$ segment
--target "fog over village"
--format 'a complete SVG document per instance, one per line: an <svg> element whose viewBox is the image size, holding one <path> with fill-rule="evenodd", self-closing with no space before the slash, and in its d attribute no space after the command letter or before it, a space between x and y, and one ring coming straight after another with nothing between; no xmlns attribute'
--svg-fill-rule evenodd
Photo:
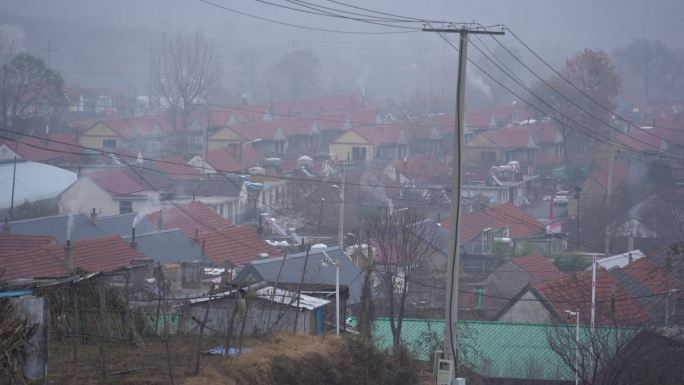
<svg viewBox="0 0 684 385"><path fill-rule="evenodd" d="M325 384L630 385L684 384L684 115L684 43L678 33L684 20L684 2L673 0L535 1L244 0L0 1L0 384Z"/></svg>

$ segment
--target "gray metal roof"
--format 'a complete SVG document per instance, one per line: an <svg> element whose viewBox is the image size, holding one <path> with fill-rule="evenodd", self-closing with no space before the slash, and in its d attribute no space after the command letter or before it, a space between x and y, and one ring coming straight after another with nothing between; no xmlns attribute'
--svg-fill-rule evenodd
<svg viewBox="0 0 684 385"><path fill-rule="evenodd" d="M137 250L146 256L161 264L165 264L196 261L211 262L208 258L202 254L201 248L192 240L187 237L180 229L171 229L138 235L136 233ZM130 235L122 238L130 242L132 237Z"/></svg>
<svg viewBox="0 0 684 385"><path fill-rule="evenodd" d="M133 220L137 214L133 213L113 216L98 216L94 222L90 221L90 215L80 214L60 215L9 222L11 234L30 235L44 235L51 236L61 243L65 242L68 237L68 229L71 227L70 240L83 240L112 235L130 235L132 226ZM148 220L142 220L138 225L137 232L142 233L154 231L155 227ZM71 219L71 226L69 224Z"/></svg>
<svg viewBox="0 0 684 385"><path fill-rule="evenodd" d="M97 217L96 222L97 227L101 228L106 235L111 235L130 236L135 217L139 214L135 213L129 213L127 214L109 216L101 216ZM153 232L157 230L156 226L151 223L144 216L136 223L136 233L139 235L144 233Z"/></svg>
<svg viewBox="0 0 684 385"><path fill-rule="evenodd" d="M283 257L275 257L254 261L246 265L237 275L236 282L243 283L264 281L275 282L277 277L280 284L299 284L305 264L306 252L287 256L283 264ZM349 304L355 304L360 302L363 280L362 273L340 249L336 248L327 248L326 252L331 259L340 263L340 284L349 287ZM310 253L304 276L304 284L321 284L335 286L335 266L328 263L326 267L322 262L326 258L322 252ZM282 264L282 270L279 277L277 276Z"/></svg>

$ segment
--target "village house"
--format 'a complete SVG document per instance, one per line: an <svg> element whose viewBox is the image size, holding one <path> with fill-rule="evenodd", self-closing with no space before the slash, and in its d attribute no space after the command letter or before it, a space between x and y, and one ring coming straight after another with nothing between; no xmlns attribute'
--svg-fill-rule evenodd
<svg viewBox="0 0 684 385"><path fill-rule="evenodd" d="M250 286L237 290L220 293L214 297L206 297L190 300L188 305L184 306L180 311L182 315L179 330L187 332L197 332L197 320L206 318L207 335L221 334L230 328L231 318L233 313L237 307L236 302L250 301L243 315L245 322L243 335L256 336L277 331L289 331L296 330L297 334L319 335L331 329L325 322L336 310L330 306L331 301L304 294L297 295L297 292L262 285L254 288ZM234 324L242 321L238 319Z"/></svg>
<svg viewBox="0 0 684 385"><path fill-rule="evenodd" d="M2 263L3 267L3 280L10 280L69 276L78 270L88 272L110 271L128 267L133 260L145 259L144 255L130 245L119 236L110 236L77 241L69 241L64 244L52 244L26 250L9 255L3 257Z"/></svg>
<svg viewBox="0 0 684 385"><path fill-rule="evenodd" d="M80 154L84 150L80 148L74 136L65 132L58 133L48 133L41 137L21 137L14 140L10 140L0 141L0 162L5 161L12 161L15 157L19 160L23 160L50 164L62 167L73 168L84 160Z"/></svg>
<svg viewBox="0 0 684 385"><path fill-rule="evenodd" d="M484 280L480 282L471 282L464 285L464 290L470 292L470 296L464 298L465 301L463 305L483 312L488 319L494 316L507 304L509 299L512 298L529 284L560 279L565 276L547 258L540 254L531 255L512 258L501 265Z"/></svg>
<svg viewBox="0 0 684 385"><path fill-rule="evenodd" d="M169 135L173 133L173 124L163 115L109 119L98 120L93 123L83 122L77 124L78 136L78 141L81 146L107 151L118 152L122 150L127 150L132 153L141 152L147 157L157 158L163 154L168 144Z"/></svg>
<svg viewBox="0 0 684 385"><path fill-rule="evenodd" d="M160 229L181 229L187 237L194 240L204 250L204 254L209 258L214 265L222 267L227 266L240 266L256 259L261 255L277 255L279 251L258 237L257 231L250 225L233 225L209 207L199 202L193 202L188 204L169 207L146 215L148 221L155 224Z"/></svg>
<svg viewBox="0 0 684 385"><path fill-rule="evenodd" d="M464 155L464 164L476 165L488 167L493 166L502 165L512 161L517 161L522 170L527 174L535 174L534 168L536 165L536 158L539 147L529 128L521 127L508 127L492 131L486 131L476 135L469 141L465 144Z"/></svg>
<svg viewBox="0 0 684 385"><path fill-rule="evenodd" d="M334 155L340 160L365 161L384 159L386 160L399 159L409 156L409 148L410 134L407 126L383 124L372 126L355 128L345 132L330 144L329 152Z"/></svg>
<svg viewBox="0 0 684 385"><path fill-rule="evenodd" d="M493 319L504 322L541 323L571 323L565 312L579 310L581 324L590 324L591 312L592 271L583 271L568 274L563 278L530 283L511 299L509 303L501 309ZM598 267L596 282L596 325L644 325L654 321L649 313L611 273Z"/></svg>

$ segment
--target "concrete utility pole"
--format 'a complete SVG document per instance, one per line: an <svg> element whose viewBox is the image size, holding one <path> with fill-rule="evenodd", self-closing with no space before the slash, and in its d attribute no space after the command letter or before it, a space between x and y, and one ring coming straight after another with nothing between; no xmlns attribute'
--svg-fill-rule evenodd
<svg viewBox="0 0 684 385"><path fill-rule="evenodd" d="M608 216L612 212L611 208L613 188L613 171L615 155L611 143L613 139L613 130L611 129L609 134L608 153L609 158L608 161L607 186L606 191L606 210L608 210ZM610 255L610 227L611 226L607 225L605 231L606 231L605 238L605 249L604 251L606 256Z"/></svg>
<svg viewBox="0 0 684 385"><path fill-rule="evenodd" d="M465 99L467 48L469 34L500 35L504 34L503 30L499 31L488 31L482 28L473 29L461 26L457 27L450 23L450 28L422 28L425 32L448 33L456 33L460 34L459 51L459 61L456 106L456 135L454 135L452 166L452 192L451 219L452 227L449 238L449 252L447 270L445 320L444 354L446 359L454 360L454 378L458 378L458 335L457 331L459 282L458 278L459 268L459 249L458 234L460 222L460 200L463 136L465 120Z"/></svg>
<svg viewBox="0 0 684 385"><path fill-rule="evenodd" d="M339 207L338 226L338 243L340 250L344 252L344 233L343 229L344 225L344 213L345 201L344 203L345 195L344 197L345 189L345 182L346 176L345 171L346 170L342 169L341 184L338 189L339 191L339 195L340 203Z"/></svg>

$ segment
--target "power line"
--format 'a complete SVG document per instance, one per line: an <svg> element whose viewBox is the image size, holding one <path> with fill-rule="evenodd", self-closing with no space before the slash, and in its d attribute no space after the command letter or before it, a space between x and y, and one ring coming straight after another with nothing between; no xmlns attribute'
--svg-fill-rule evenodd
<svg viewBox="0 0 684 385"><path fill-rule="evenodd" d="M532 68L511 52L510 49L500 42L496 37L492 37L497 44L502 48L528 71L538 79L546 86L584 113L592 118L602 125L606 126L610 129L627 136L641 143L661 151L660 147L648 142L643 141L639 138L632 136L629 133L623 132L586 109L580 105L570 97L561 92L548 81L535 72ZM590 95L578 87L559 72L552 68L556 74L578 91L585 97L589 99L604 110L611 114L615 115L613 110L603 105ZM671 144L675 144L663 138L656 137ZM480 41L481 44L486 47L485 43ZM651 135L655 135L647 131L644 131ZM632 123L626 120L625 120L627 123ZM491 58L489 60L493 61Z"/></svg>
<svg viewBox="0 0 684 385"><path fill-rule="evenodd" d="M575 123L578 126L569 125L561 121L555 116L548 117L562 126L566 126L574 131L603 143L609 143L612 141L601 136L595 136L599 133L593 133L590 129L574 119L564 114L557 110L546 101L523 84L518 83L518 85L549 108L563 116L563 118ZM522 101L530 107L544 114L544 112L538 107L524 98L518 93L514 91L493 76L472 60L468 59L471 64L501 87ZM490 58L473 42L473 46L481 52L486 57L496 65L505 74L512 79L516 80L511 76L506 71ZM618 147L623 147L626 151L638 152L638 150L620 143L613 144ZM458 50L453 43L441 34L441 32L437 32L439 36L449 44L453 49ZM639 161L643 161L647 163L655 163L641 159L636 159Z"/></svg>
<svg viewBox="0 0 684 385"><path fill-rule="evenodd" d="M375 35L383 35L398 34L413 33L418 31L386 31L382 32L364 31L351 31L337 30L313 27L284 22L251 14L221 5L208 0L198 0L209 5L237 14L263 21L286 26L303 29L323 32L345 34Z"/></svg>
<svg viewBox="0 0 684 385"><path fill-rule="evenodd" d="M614 115L621 120L636 128L642 128L638 124L624 117L619 115L609 108L601 103L569 80L559 71L552 66L527 44L520 38L511 29L507 27L507 31L521 44L527 49L539 60L546 66L552 70L558 77L570 85L584 96L606 111ZM651 133L648 133L662 140L666 140ZM499 44L501 44L498 39L494 38Z"/></svg>

